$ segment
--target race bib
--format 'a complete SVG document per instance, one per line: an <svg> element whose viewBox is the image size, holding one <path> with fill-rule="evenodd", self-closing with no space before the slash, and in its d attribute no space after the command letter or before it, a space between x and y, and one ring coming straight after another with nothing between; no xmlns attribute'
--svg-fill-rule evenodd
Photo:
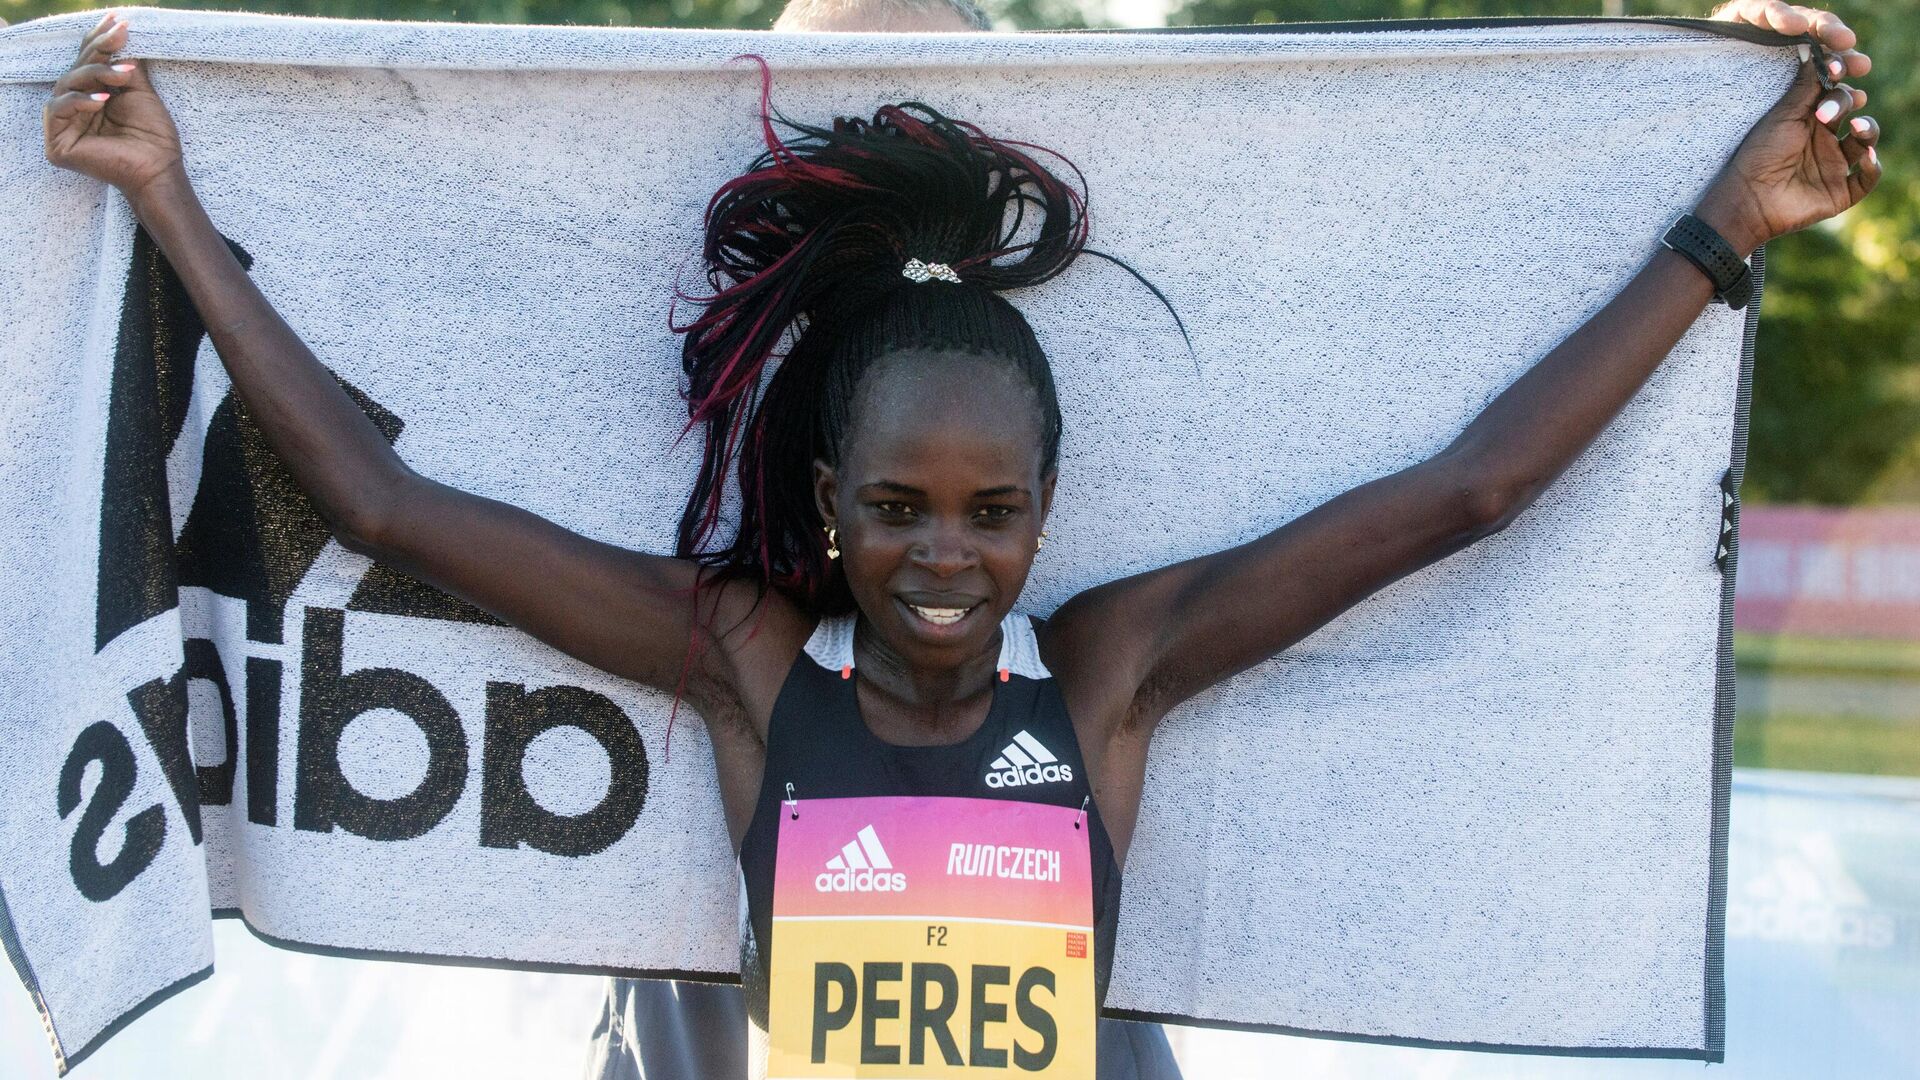
<svg viewBox="0 0 1920 1080"><path fill-rule="evenodd" d="M803 800L794 813L781 808L773 899L768 1080L783 1078L1033 1076L1061 1080L1093 1080L1095 1029L1091 869L1086 823L1077 809L1025 802L955 797L863 797Z"/></svg>

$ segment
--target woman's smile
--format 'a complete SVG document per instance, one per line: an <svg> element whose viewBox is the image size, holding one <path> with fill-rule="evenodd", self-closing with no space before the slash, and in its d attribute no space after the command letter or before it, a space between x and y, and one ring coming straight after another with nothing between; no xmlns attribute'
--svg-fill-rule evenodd
<svg viewBox="0 0 1920 1080"><path fill-rule="evenodd" d="M896 595L896 603L903 611L906 623L924 638L944 643L959 640L971 633L976 614L985 606L983 601L972 601L958 607L952 601L939 605L923 605L910 602Z"/></svg>

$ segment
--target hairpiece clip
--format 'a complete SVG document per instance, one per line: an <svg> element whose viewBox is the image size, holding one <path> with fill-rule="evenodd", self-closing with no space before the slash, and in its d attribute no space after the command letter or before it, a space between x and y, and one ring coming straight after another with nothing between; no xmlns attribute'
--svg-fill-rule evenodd
<svg viewBox="0 0 1920 1080"><path fill-rule="evenodd" d="M902 271L902 275L916 282L924 282L930 279L936 279L956 283L962 281L957 273L944 263L928 263L914 257L908 261Z"/></svg>

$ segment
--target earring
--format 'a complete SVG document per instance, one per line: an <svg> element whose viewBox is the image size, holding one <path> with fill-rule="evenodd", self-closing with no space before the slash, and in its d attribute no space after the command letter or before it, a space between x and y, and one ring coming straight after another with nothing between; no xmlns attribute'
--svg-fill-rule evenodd
<svg viewBox="0 0 1920 1080"><path fill-rule="evenodd" d="M836 545L835 532L835 527L827 526L826 531L828 543L827 555L829 559L834 559L838 557L840 553Z"/></svg>
<svg viewBox="0 0 1920 1080"><path fill-rule="evenodd" d="M1040 533L1036 541L1036 551L1039 551L1043 547L1047 532L1043 529Z"/></svg>

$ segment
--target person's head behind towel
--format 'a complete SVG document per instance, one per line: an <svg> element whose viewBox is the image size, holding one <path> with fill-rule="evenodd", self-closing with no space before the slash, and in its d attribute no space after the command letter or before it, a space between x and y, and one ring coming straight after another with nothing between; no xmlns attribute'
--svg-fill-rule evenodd
<svg viewBox="0 0 1920 1080"><path fill-rule="evenodd" d="M988 31L993 29L991 20L974 0L789 0L771 27L773 31L916 32Z"/></svg>
<svg viewBox="0 0 1920 1080"><path fill-rule="evenodd" d="M705 424L703 464L679 522L676 553L717 572L781 591L815 616L861 611L893 652L916 665L945 669L981 652L1021 594L1053 494L1063 424L1051 367L1029 323L1000 292L1050 280L1087 248L1086 197L1026 151L1067 159L1030 143L1003 141L918 101L882 106L870 120L839 116L826 128L771 115L801 137L782 142L768 117L771 76L763 64L761 120L766 152L715 194L707 208L703 254L712 296L675 296L705 305L700 318L681 326L690 429ZM909 605L969 609L956 634L912 612ZM915 280L903 273L913 259L948 267L960 280ZM737 520L729 543L719 537L726 516ZM738 498L725 490L737 458ZM830 525L839 558L828 556Z"/></svg>

